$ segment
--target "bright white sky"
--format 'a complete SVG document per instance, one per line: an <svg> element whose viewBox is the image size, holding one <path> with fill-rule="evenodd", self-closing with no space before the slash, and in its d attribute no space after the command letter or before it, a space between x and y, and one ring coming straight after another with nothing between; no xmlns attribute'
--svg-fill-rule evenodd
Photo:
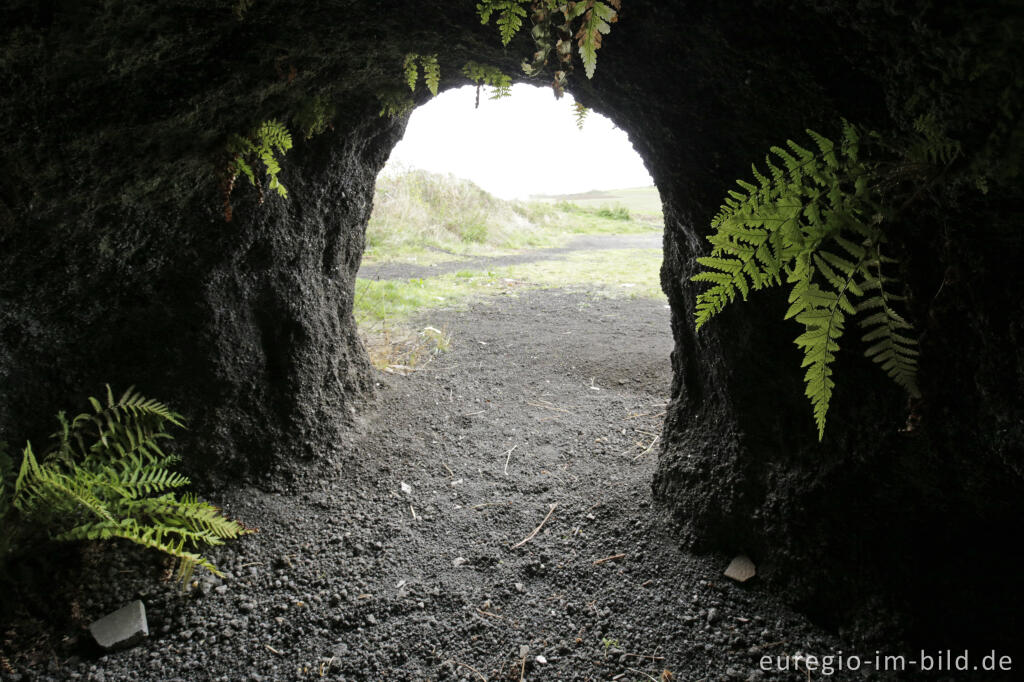
<svg viewBox="0 0 1024 682"><path fill-rule="evenodd" d="M498 100L488 99L488 88L483 88L479 110L474 108L475 86L468 86L444 92L413 111L404 137L393 150L383 173L393 173L402 169L417 168L471 180L494 195L508 199L538 194L572 194L594 189L605 190L650 186L654 183L625 134L608 119L592 111L587 115L582 132L577 129L572 97L568 94L556 101L551 89L518 84L512 87L512 96Z"/></svg>

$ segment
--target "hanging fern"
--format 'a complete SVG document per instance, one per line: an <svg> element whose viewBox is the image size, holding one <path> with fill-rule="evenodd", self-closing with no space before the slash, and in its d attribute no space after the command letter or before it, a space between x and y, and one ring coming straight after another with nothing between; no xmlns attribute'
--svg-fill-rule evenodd
<svg viewBox="0 0 1024 682"><path fill-rule="evenodd" d="M619 0L609 0L609 4L600 1L590 2L578 2L570 12L570 18L582 16L581 25L576 35L580 54L587 78L593 78L596 69L597 51L602 45L602 36L610 32L610 24L618 20L617 10L622 8Z"/></svg>
<svg viewBox="0 0 1024 682"><path fill-rule="evenodd" d="M406 83L411 91L415 92L416 86L419 80L419 71L422 66L423 80L431 94L437 96L440 80L440 68L436 54L428 55L419 55L415 53L408 53L405 57L403 63L403 70Z"/></svg>
<svg viewBox="0 0 1024 682"><path fill-rule="evenodd" d="M482 24L488 24L493 13L497 14L496 22L501 38L502 44L507 46L515 34L519 31L523 24L523 18L527 15L524 5L529 4L529 0L484 0L476 5Z"/></svg>
<svg viewBox="0 0 1024 682"><path fill-rule="evenodd" d="M563 92L572 66L573 43L576 44L587 78L593 78L596 69L597 55L605 36L610 32L612 23L617 22L622 0L584 0L565 2L558 0L484 0L475 6L483 24L488 24L493 15L497 16L496 22L503 45L507 46L516 33L523 27L527 5L531 8L531 36L537 48L531 59L525 59L521 66L528 77L539 74L548 63L552 53L556 55L558 68L554 72L552 87L559 98Z"/></svg>
<svg viewBox="0 0 1024 682"><path fill-rule="evenodd" d="M576 124L578 130L583 130L586 118L591 110L578 101L573 103L573 112Z"/></svg>
<svg viewBox="0 0 1024 682"><path fill-rule="evenodd" d="M476 107L479 107L481 89L484 84L493 89L489 98L495 100L511 96L511 88L512 82L511 78L496 67L482 64L470 60L462 67L463 74L477 86Z"/></svg>
<svg viewBox="0 0 1024 682"><path fill-rule="evenodd" d="M281 169L276 154L285 155L292 147L292 137L286 126L278 120L267 120L262 123L247 136L235 134L230 136L226 145L226 150L230 155L224 187L224 208L226 221L231 222L233 213L230 198L236 180L239 175L245 175L259 192L259 203L262 204L264 199L262 183L254 169L257 162L261 162L269 179L268 186L282 197L287 197L287 190L278 178Z"/></svg>
<svg viewBox="0 0 1024 682"><path fill-rule="evenodd" d="M334 129L331 121L336 114L336 108L327 97L320 95L305 97L301 100L295 113L292 117L292 121L302 132L305 139L309 139L324 132L329 128Z"/></svg>
<svg viewBox="0 0 1024 682"><path fill-rule="evenodd" d="M30 442L24 449L16 478L14 462L4 449L0 448L0 518L4 525L0 537L0 564L18 548L18 543L43 532L60 541L125 539L169 554L179 560L179 575L184 581L198 565L220 575L215 566L197 551L202 545L211 546L252 531L223 515L217 508L187 493L179 496L174 491L190 484L188 478L170 469L180 458L164 452L161 444L172 437L164 429L167 424L182 426L181 417L162 403L146 398L130 388L116 401L108 385L105 403L90 397L91 412L82 413L69 420L64 413L57 414L61 429L53 435L55 447L43 457L37 457Z"/></svg>
<svg viewBox="0 0 1024 682"><path fill-rule="evenodd" d="M891 291L893 280L883 274L883 265L896 263L882 254L885 237L881 224L883 212L876 187L883 174L877 165L860 159L860 135L856 128L844 121L840 145L811 130L807 131L818 149L814 152L788 140L787 148L771 147L774 158L766 158L767 176L753 167L756 184L739 181L741 191L731 190L725 204L712 221L711 254L697 259L705 269L691 279L711 285L697 296L696 323L697 330L738 297L746 300L750 292L786 283L790 287L789 308L784 316L803 325L803 332L794 340L804 355L806 394L811 403L819 435L822 439L833 390L832 370L849 317L859 316L864 341L871 344L866 353L899 385L918 398L916 348L911 325L893 309L892 303L901 299Z"/></svg>

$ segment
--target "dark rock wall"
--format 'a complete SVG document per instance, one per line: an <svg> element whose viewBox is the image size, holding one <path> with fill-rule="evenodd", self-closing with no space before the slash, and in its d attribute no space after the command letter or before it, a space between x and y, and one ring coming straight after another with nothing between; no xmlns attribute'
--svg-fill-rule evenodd
<svg viewBox="0 0 1024 682"><path fill-rule="evenodd" d="M222 480L301 457L327 457L342 445L355 407L372 393L371 375L355 334L350 307L376 173L403 131L405 121L378 117L377 91L396 85L405 52L439 53L446 87L459 84L459 66L470 58L514 72L531 47L525 36L502 49L493 26L480 26L471 2L254 2L240 22L229 2L14 2L0 9L0 171L0 438L17 443L49 433L53 413L110 382L166 399L189 415L188 466ZM939 593L953 594L959 623L975 602L996 626L1004 619L995 602L1017 608L1020 589L983 578L978 563L1004 558L1021 513L1021 302L1014 267L1021 255L1019 193L1009 187L928 205L893 233L922 337L922 401L912 405L851 345L841 359L827 439L818 445L802 386L793 325L781 321L784 300L769 294L727 312L696 336L692 327L694 257L705 250L703 235L725 192L768 148L811 127L833 135L840 115L890 132L909 128L911 101L937 101L969 149L985 149L992 107L1019 112L1020 98L992 103L1000 84L1020 77L1019 48L1009 47L1019 13L1014 2L899 10L884 2L656 2L630 0L601 53L594 82L575 77L573 93L627 130L663 193L666 224L663 284L673 308L675 381L654 492L674 510L689 546L751 553L767 579L782 582L819 617L836 624L881 622L877 604L923 615L915 625L933 622ZM263 205L242 177L233 192L234 221L223 221L225 138L272 117L290 122L297 141L280 174L290 198L268 194ZM337 111L331 131L304 141L291 118L308 97L329 97ZM529 142L525 131L496 131L507 145ZM540 163L563 163L556 148L537 155Z"/></svg>

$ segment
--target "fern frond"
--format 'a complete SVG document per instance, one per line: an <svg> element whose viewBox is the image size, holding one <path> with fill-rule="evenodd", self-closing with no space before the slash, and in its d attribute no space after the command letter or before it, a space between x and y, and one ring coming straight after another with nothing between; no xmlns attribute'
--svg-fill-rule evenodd
<svg viewBox="0 0 1024 682"><path fill-rule="evenodd" d="M78 526L55 537L55 539L63 541L124 539L140 545L160 551L188 563L193 567L200 566L219 576L223 576L222 572L207 559L199 554L185 549L186 539L171 529L141 525L133 519L124 519L120 522L108 523L95 523Z"/></svg>
<svg viewBox="0 0 1024 682"><path fill-rule="evenodd" d="M40 461L29 442L24 449L18 474L11 487L12 465L5 451L0 451L0 519L7 516L7 502L21 513L16 527L4 527L0 533L0 555L7 552L15 530L41 527L59 540L124 538L178 557L182 571L188 574L198 565L217 572L210 562L191 549L215 545L253 531L226 516L217 508L189 494L180 495L168 491L188 485L189 479L169 468L180 459L164 453L158 442L171 438L163 429L166 423L182 424L182 417L161 402L149 399L130 388L117 400L108 385L105 402L90 397L91 413L83 413L70 420L59 413L60 430L54 434L55 450Z"/></svg>
<svg viewBox="0 0 1024 682"><path fill-rule="evenodd" d="M596 68L597 52L601 47L603 35L607 35L611 29L610 24L617 20L617 11L603 2L598 0L590 3L577 3L576 8L582 7L587 8L583 16L582 24L576 36L578 42L579 52L587 78L593 78Z"/></svg>
<svg viewBox="0 0 1024 682"><path fill-rule="evenodd" d="M431 94L435 96L438 94L440 79L440 68L437 56L436 54L421 56L420 62L423 69L424 81Z"/></svg>
<svg viewBox="0 0 1024 682"><path fill-rule="evenodd" d="M868 308L879 310L862 320L865 342L873 343L866 352L898 384L916 396L916 344L905 332L913 327L889 305L895 298L884 289L889 280L881 274L880 266L885 260L877 249L883 238L879 206L872 183L879 177L874 167L859 161L860 133L845 120L840 144L808 129L814 150L788 139L786 147L772 146L766 161L767 174L753 167L754 182L737 181L742 191L730 190L711 224L714 231L707 238L712 247L710 255L696 258L703 269L690 280L711 285L696 296L695 325L697 330L737 298L746 299L751 291L782 284L783 274L790 288L785 319L793 319L805 327L794 343L803 351L804 378L820 440L823 434L834 385L832 367L849 316L862 316Z"/></svg>
<svg viewBox="0 0 1024 682"><path fill-rule="evenodd" d="M862 337L863 342L871 344L864 354L879 365L895 383L903 388L914 398L920 398L921 394L917 382L917 340L905 334L913 331L913 326L893 309L890 302L894 297L885 290L885 279L881 273L881 254L876 252L877 258L872 262L873 270L864 284L865 288L878 292L858 305L858 313L874 312L860 319L860 326L865 332Z"/></svg>
<svg viewBox="0 0 1024 682"><path fill-rule="evenodd" d="M496 21L503 45L507 45L522 26L523 20L526 16L526 9L522 6L530 0L484 0L477 4L477 11L482 24L487 24L494 13L499 14Z"/></svg>
<svg viewBox="0 0 1024 682"><path fill-rule="evenodd" d="M411 53L405 55L403 63L403 72L405 77L406 83L411 91L415 91L416 84L418 80L419 76L417 59L418 55Z"/></svg>
<svg viewBox="0 0 1024 682"><path fill-rule="evenodd" d="M583 130L584 124L590 110L586 106L579 102L573 102L573 109L576 125L578 130Z"/></svg>

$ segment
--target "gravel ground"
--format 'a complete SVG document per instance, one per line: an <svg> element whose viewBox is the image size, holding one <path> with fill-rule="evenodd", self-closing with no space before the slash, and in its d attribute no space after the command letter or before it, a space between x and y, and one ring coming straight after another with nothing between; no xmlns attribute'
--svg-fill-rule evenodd
<svg viewBox="0 0 1024 682"><path fill-rule="evenodd" d="M844 644L795 613L756 578L742 586L721 576L730 556L694 556L678 549L672 523L651 499L650 484L670 379L669 311L662 301L612 299L558 291L535 291L473 304L467 312L435 312L422 322L449 328L454 347L411 376L381 375L377 404L366 409L343 459L292 473L287 480L225 492L217 500L229 513L260 530L212 554L227 577L197 576L193 589L183 593L167 580L167 564L151 553L89 549L64 572L72 579L66 597L52 595L41 616L52 634L32 639L25 622L6 631L3 680L676 680L813 679L808 673L761 671L761 657L837 653ZM147 606L152 635L133 649L100 657L88 649L84 624L139 597ZM888 679L878 674L835 673L831 679Z"/></svg>

